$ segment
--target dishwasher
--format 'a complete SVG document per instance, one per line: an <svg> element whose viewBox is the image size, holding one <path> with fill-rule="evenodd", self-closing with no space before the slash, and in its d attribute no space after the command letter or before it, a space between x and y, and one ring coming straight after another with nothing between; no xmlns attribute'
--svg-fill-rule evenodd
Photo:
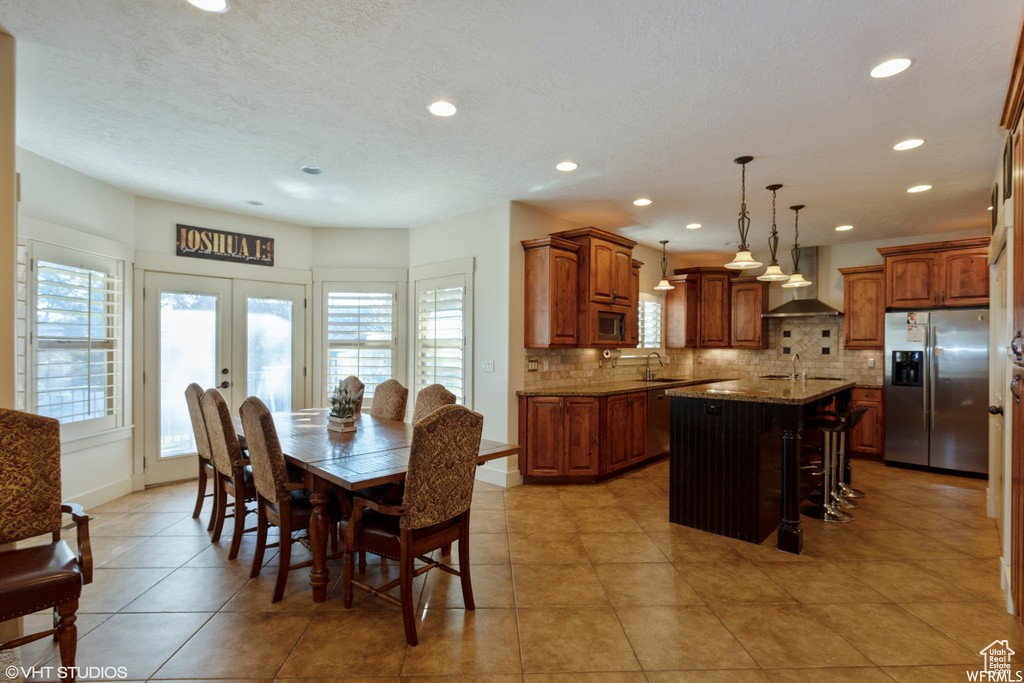
<svg viewBox="0 0 1024 683"><path fill-rule="evenodd" d="M666 454L670 451L670 399L666 394L666 388L650 389L647 395L647 421L646 444L646 456L651 457Z"/></svg>

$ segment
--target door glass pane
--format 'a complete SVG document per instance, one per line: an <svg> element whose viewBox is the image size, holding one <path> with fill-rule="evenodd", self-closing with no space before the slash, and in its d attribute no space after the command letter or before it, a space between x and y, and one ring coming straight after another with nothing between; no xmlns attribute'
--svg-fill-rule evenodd
<svg viewBox="0 0 1024 683"><path fill-rule="evenodd" d="M160 294L160 403L160 458L196 452L191 423L184 395L185 388L191 383L199 383L204 389L216 385L217 295L211 295L165 291Z"/></svg>
<svg viewBox="0 0 1024 683"><path fill-rule="evenodd" d="M292 301L258 297L248 297L247 305L247 395L259 397L271 411L292 410Z"/></svg>

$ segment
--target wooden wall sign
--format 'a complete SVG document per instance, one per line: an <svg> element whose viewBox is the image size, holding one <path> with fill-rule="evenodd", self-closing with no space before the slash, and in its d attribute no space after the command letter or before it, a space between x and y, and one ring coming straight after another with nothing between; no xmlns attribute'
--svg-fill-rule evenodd
<svg viewBox="0 0 1024 683"><path fill-rule="evenodd" d="M270 238L177 224L176 229L176 255L181 256L269 266L274 266L274 239Z"/></svg>

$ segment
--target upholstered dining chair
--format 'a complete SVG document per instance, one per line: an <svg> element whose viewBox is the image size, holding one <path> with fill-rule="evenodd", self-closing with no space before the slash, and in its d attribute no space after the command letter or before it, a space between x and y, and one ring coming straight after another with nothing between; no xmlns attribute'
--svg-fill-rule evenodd
<svg viewBox="0 0 1024 683"><path fill-rule="evenodd" d="M375 418L404 421L408 396L408 389L404 387L395 379L389 379L377 386L374 392L371 410L371 415Z"/></svg>
<svg viewBox="0 0 1024 683"><path fill-rule="evenodd" d="M348 376L344 381L351 396L358 396L354 410L355 414L359 414L361 411L363 396L364 384L358 377L354 376Z"/></svg>
<svg viewBox="0 0 1024 683"><path fill-rule="evenodd" d="M192 517L197 519L200 514L205 498L211 496L215 499L207 529L209 532L213 529L217 515L216 506L216 485L212 493L207 493L208 479L216 484L216 470L213 464L209 440L200 402L204 389L198 384L192 383L184 390L198 455L198 487L197 498Z"/></svg>
<svg viewBox="0 0 1024 683"><path fill-rule="evenodd" d="M48 608L54 608L54 628L0 643L0 651L14 648L51 635L59 644L61 664L64 668L75 667L77 643L76 613L83 585L92 582L92 560L87 517L79 504L61 503L61 474L59 422L54 419L12 410L0 409L0 546L45 534L52 536L50 543L0 552L0 622L14 619ZM77 528L77 554L61 539L62 513L69 513ZM75 681L72 673L61 680Z"/></svg>
<svg viewBox="0 0 1024 683"><path fill-rule="evenodd" d="M414 424L440 407L446 405L451 405L456 403L456 396L440 384L431 384L418 392L416 399L413 416L413 422Z"/></svg>
<svg viewBox="0 0 1024 683"><path fill-rule="evenodd" d="M245 520L248 512L247 501L255 501L256 495L248 460L244 457L234 429L230 409L220 392L215 389L209 389L203 393L200 402L206 426L213 462L216 470L215 503L216 517L211 541L217 543L220 539L225 519L230 515L233 519L233 532L228 559L233 560L237 558L243 533L255 531L255 527L245 529ZM227 514L227 495L233 496L233 514Z"/></svg>
<svg viewBox="0 0 1024 683"><path fill-rule="evenodd" d="M283 597L289 571L311 566L311 560L291 565L291 545L299 539L293 538L293 532L309 529L312 507L309 498L310 494L301 481L296 481L290 476L270 411L259 398L251 396L241 405L240 414L249 449L249 454L257 502L257 539L250 576L254 578L261 572L266 547L279 547L279 559L277 579L272 603L280 601ZM328 505L329 524L332 531L333 550L337 551L336 530L341 517L337 498L333 496ZM267 534L269 523L279 527L279 543L267 545Z"/></svg>
<svg viewBox="0 0 1024 683"><path fill-rule="evenodd" d="M400 505L389 504L360 496L355 496L351 519L341 521L344 532L344 607L351 608L354 586L401 607L407 643L418 644L415 622L415 597L411 588L414 577L436 567L459 577L466 609L475 609L470 576L469 541L469 515L482 432L483 416L459 405L443 406L415 424L403 497ZM399 578L375 588L354 578L354 555L361 549L399 562ZM428 553L452 544L458 539L459 565L458 570L428 557ZM400 590L400 599L386 593L397 585ZM415 570L413 562L418 559L427 565Z"/></svg>

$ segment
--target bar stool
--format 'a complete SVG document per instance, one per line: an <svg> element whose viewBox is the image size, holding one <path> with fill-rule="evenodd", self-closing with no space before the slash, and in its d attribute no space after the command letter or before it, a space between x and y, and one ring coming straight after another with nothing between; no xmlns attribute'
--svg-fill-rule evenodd
<svg viewBox="0 0 1024 683"><path fill-rule="evenodd" d="M842 508L857 507L856 503L843 499L838 493L838 483L837 468L839 456L839 445L844 434L848 429L848 423L840 420L815 419L806 423L805 427L820 430L822 438L822 462L823 470L821 484L821 505L804 510L809 514L826 522L847 523L854 521L854 516Z"/></svg>
<svg viewBox="0 0 1024 683"><path fill-rule="evenodd" d="M867 408L860 407L847 411L822 413L826 415L833 416L842 422L846 423L846 427L839 445L838 465L839 469L838 484L838 495L848 503L852 503L854 499L865 497L865 493L849 486L844 480L844 475L846 471L846 448L849 438L849 431L858 424L867 412ZM848 507L860 507L856 503Z"/></svg>

